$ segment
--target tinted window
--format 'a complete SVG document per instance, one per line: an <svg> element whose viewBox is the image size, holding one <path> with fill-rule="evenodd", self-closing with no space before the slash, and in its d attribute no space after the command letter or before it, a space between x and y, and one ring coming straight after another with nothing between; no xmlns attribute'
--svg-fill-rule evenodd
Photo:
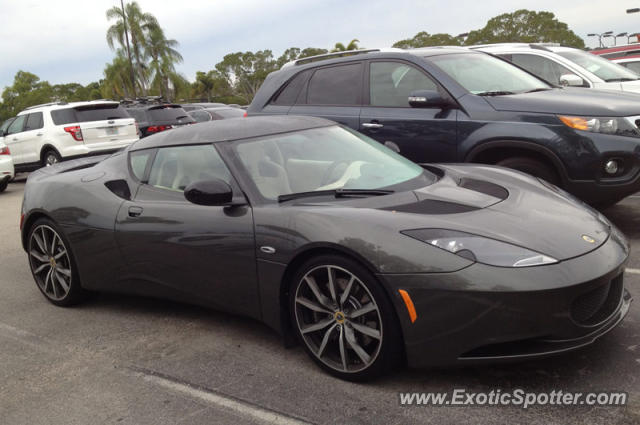
<svg viewBox="0 0 640 425"><path fill-rule="evenodd" d="M0 134L6 131L11 123L15 120L15 117L12 117L3 122L1 126L0 127Z"/></svg>
<svg viewBox="0 0 640 425"><path fill-rule="evenodd" d="M165 148L159 149L152 166L148 184L161 188L177 191L183 191L189 184L199 181L214 179L220 179L230 184L231 179L230 173L222 160L213 145L199 145Z"/></svg>
<svg viewBox="0 0 640 425"><path fill-rule="evenodd" d="M16 117L16 119L9 125L8 130L8 134L14 134L23 131L24 124L26 119L27 115L23 115Z"/></svg>
<svg viewBox="0 0 640 425"><path fill-rule="evenodd" d="M130 118L130 116L124 108L117 104L99 104L95 105L90 105L73 108L68 108L53 110L51 112L53 122L57 125L61 125L71 123L111 120L116 119Z"/></svg>
<svg viewBox="0 0 640 425"><path fill-rule="evenodd" d="M278 105L291 105L295 104L297 98L308 77L312 70L307 70L296 75L286 86L280 93L276 95L272 102L273 104Z"/></svg>
<svg viewBox="0 0 640 425"><path fill-rule="evenodd" d="M197 122L203 122L210 121L212 118L210 114L206 111L202 110L193 110L189 112L189 115Z"/></svg>
<svg viewBox="0 0 640 425"><path fill-rule="evenodd" d="M545 80L554 84L560 84L560 76L568 74L574 74L574 72L552 60L541 56L525 54L513 54L511 60L515 64L521 67L535 75Z"/></svg>
<svg viewBox="0 0 640 425"><path fill-rule="evenodd" d="M414 67L402 63L392 62L372 62L370 66L370 103L374 106L409 107L408 97L412 91L421 90L437 90L437 86L433 81L420 71Z"/></svg>
<svg viewBox="0 0 640 425"><path fill-rule="evenodd" d="M141 109L128 109L127 111L131 117L132 117L139 123L145 123L147 120L145 111Z"/></svg>
<svg viewBox="0 0 640 425"><path fill-rule="evenodd" d="M640 62L629 62L625 63L621 63L621 65L623 65L627 68L636 73L640 75Z"/></svg>
<svg viewBox="0 0 640 425"><path fill-rule="evenodd" d="M326 68L317 69L309 81L307 99L307 104L344 105L355 105L359 104L361 81L362 64L359 63Z"/></svg>
<svg viewBox="0 0 640 425"><path fill-rule="evenodd" d="M151 122L168 123L175 123L179 122L185 123L194 122L193 118L190 117L181 107L167 106L158 106L160 107L155 107L148 110Z"/></svg>
<svg viewBox="0 0 640 425"><path fill-rule="evenodd" d="M145 172L149 159L152 158L154 151L153 149L144 150L131 152L129 158L131 166L131 169L134 175L138 180L142 181L144 177Z"/></svg>
<svg viewBox="0 0 640 425"><path fill-rule="evenodd" d="M25 131L34 130L39 129L43 127L43 113L41 112L37 112L33 113L29 113L26 123Z"/></svg>

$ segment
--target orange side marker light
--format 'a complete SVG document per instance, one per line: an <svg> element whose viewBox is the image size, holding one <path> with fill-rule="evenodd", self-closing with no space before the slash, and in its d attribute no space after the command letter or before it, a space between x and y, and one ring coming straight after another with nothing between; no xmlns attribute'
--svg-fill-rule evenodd
<svg viewBox="0 0 640 425"><path fill-rule="evenodd" d="M397 290L400 294L406 306L411 322L411 324L415 322L417 318L417 314L412 300L407 292L408 291L406 291L402 289Z"/></svg>

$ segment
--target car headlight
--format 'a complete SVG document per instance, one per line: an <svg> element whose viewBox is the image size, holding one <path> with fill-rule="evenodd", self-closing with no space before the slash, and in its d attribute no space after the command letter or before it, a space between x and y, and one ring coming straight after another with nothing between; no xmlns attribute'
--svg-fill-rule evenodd
<svg viewBox="0 0 640 425"><path fill-rule="evenodd" d="M406 235L455 254L472 261L494 266L507 267L524 267L551 264L559 262L555 258L512 244L469 233L444 229L417 229L400 232Z"/></svg>
<svg viewBox="0 0 640 425"><path fill-rule="evenodd" d="M558 115L558 117L562 123L571 128L590 132L635 137L640 137L640 132L638 132L637 128L624 117L590 117L572 116Z"/></svg>

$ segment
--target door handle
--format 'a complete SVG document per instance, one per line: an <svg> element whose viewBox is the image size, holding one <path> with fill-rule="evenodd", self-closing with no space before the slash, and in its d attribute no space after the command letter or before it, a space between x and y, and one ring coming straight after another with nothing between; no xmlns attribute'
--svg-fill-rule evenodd
<svg viewBox="0 0 640 425"><path fill-rule="evenodd" d="M362 123L362 125L364 128L375 129L379 129L384 127L383 124L382 124L375 122L371 122L367 123Z"/></svg>
<svg viewBox="0 0 640 425"><path fill-rule="evenodd" d="M35 135L40 136L44 135L42 134L44 133L38 133Z"/></svg>
<svg viewBox="0 0 640 425"><path fill-rule="evenodd" d="M15 137L11 139L13 140L11 141L18 141L19 139Z"/></svg>
<svg viewBox="0 0 640 425"><path fill-rule="evenodd" d="M128 210L128 215L131 217L139 217L142 213L144 208L136 206L130 206Z"/></svg>

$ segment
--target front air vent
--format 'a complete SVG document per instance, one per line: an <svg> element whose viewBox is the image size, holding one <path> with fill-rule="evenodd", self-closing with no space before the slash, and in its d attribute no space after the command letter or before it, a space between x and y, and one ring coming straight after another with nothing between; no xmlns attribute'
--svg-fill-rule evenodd
<svg viewBox="0 0 640 425"><path fill-rule="evenodd" d="M480 209L477 207L450 202L430 199L426 199L416 203L383 208L385 210L391 210L399 212L421 214L447 214L462 213Z"/></svg>
<svg viewBox="0 0 640 425"><path fill-rule="evenodd" d="M462 178L459 183L458 186L466 189L471 190L485 194L503 200L507 198L509 194L506 189L496 184L490 182L468 178Z"/></svg>
<svg viewBox="0 0 640 425"><path fill-rule="evenodd" d="M580 324L590 326L597 324L606 319L615 311L619 304L622 297L623 289L623 275L619 275L611 281L577 297L573 302L571 306L571 315L574 321Z"/></svg>

